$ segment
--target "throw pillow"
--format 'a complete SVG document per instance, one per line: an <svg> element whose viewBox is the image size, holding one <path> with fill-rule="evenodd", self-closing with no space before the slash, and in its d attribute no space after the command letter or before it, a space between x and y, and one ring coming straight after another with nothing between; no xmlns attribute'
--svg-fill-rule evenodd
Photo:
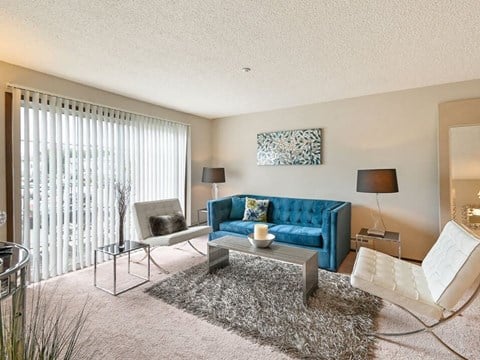
<svg viewBox="0 0 480 360"><path fill-rule="evenodd" d="M232 202L232 206L229 218L233 220L238 220L242 219L245 211L245 198L237 197L233 197L231 198Z"/></svg>
<svg viewBox="0 0 480 360"><path fill-rule="evenodd" d="M263 199L255 199L247 197L245 203L245 210L243 218L244 221L250 221L267 222L267 212L268 208L269 200Z"/></svg>
<svg viewBox="0 0 480 360"><path fill-rule="evenodd" d="M182 213L178 213L176 214L168 215L154 216L150 217L149 220L152 236L159 236L166 235L187 229L186 221Z"/></svg>

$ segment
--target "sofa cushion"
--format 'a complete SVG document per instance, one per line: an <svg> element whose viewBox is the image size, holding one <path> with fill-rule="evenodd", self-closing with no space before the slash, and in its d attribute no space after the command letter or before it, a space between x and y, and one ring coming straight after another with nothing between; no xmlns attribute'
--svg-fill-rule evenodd
<svg viewBox="0 0 480 360"><path fill-rule="evenodd" d="M225 221L221 223L220 222L219 228L221 231L225 231L242 234L244 235L248 235L253 233L255 224L259 224L257 223L259 222L251 221L231 220L233 221ZM269 228L275 224L273 224L265 223L269 226Z"/></svg>
<svg viewBox="0 0 480 360"><path fill-rule="evenodd" d="M307 246L322 247L322 228L318 227L308 227L293 225L275 225L269 228L269 232L275 235L276 239L274 240L288 243L297 244Z"/></svg>
<svg viewBox="0 0 480 360"><path fill-rule="evenodd" d="M245 197L237 197L235 196L231 198L232 202L232 207L231 209L229 218L232 220L240 220L243 218L245 210Z"/></svg>
<svg viewBox="0 0 480 360"><path fill-rule="evenodd" d="M263 199L255 199L246 197L244 217L243 215L243 220L248 221L252 221L267 222L267 212L268 208L269 200Z"/></svg>

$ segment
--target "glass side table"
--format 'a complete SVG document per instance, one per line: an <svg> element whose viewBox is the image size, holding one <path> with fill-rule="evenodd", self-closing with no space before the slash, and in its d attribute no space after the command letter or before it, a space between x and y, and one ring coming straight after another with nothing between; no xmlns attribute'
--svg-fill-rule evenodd
<svg viewBox="0 0 480 360"><path fill-rule="evenodd" d="M207 224L208 222L208 212L207 208L197 209L197 225ZM204 222L199 219L201 218L201 214L205 214L206 218L207 217Z"/></svg>
<svg viewBox="0 0 480 360"><path fill-rule="evenodd" d="M150 281L150 245L133 241L125 241L125 248L121 250L119 249L118 244L110 244L94 250L94 286L112 295L116 296L146 283ZM113 256L113 291L110 290L97 285L97 257L98 251L108 255ZM142 281L119 291L117 289L117 257L121 256L127 254L128 256L128 274L141 279ZM147 277L132 273L130 270L130 262L131 264L130 256L131 252L135 251L143 248L147 254Z"/></svg>
<svg viewBox="0 0 480 360"><path fill-rule="evenodd" d="M401 257L401 244L400 235L398 232L386 231L384 237L372 235L367 234L368 229L363 227L357 235L356 233L355 242L355 252L359 251L358 250L359 245L360 243L360 247L362 242L368 242L371 240L373 241L375 246L376 241L387 241L392 244L396 243L397 247L397 253L399 260Z"/></svg>

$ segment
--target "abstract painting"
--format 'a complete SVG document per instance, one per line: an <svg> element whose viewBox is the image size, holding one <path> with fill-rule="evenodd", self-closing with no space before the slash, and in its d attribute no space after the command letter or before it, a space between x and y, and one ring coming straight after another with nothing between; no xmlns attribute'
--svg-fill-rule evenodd
<svg viewBox="0 0 480 360"><path fill-rule="evenodd" d="M257 165L318 165L322 163L321 152L322 129L308 129L281 131L262 133L257 134Z"/></svg>

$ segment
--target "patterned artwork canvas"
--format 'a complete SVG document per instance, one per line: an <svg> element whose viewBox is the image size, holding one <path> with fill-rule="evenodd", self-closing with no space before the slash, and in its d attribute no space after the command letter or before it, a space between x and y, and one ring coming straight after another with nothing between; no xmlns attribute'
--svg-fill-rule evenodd
<svg viewBox="0 0 480 360"><path fill-rule="evenodd" d="M322 129L303 129L301 130L294 130L270 132L257 134L257 165L318 165L322 163L321 154Z"/></svg>

